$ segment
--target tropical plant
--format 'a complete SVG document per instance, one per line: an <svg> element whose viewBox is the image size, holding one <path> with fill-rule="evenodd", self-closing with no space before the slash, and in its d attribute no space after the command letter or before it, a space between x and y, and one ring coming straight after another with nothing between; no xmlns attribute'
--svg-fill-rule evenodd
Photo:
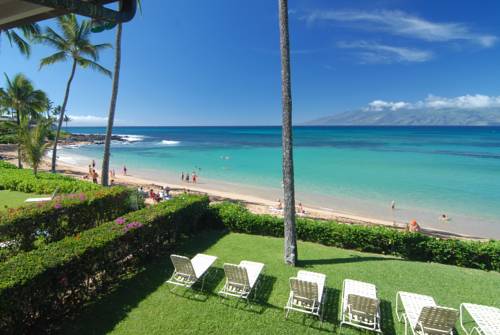
<svg viewBox="0 0 500 335"><path fill-rule="evenodd" d="M112 47L109 43L99 44L92 44L90 37L91 33L91 25L90 21L86 20L79 22L74 14L69 14L57 18L57 25L62 34L60 34L48 26L45 33L40 36L41 41L57 50L57 52L40 60L40 68L57 63L72 60L72 65L70 75L66 85L64 98L59 117L56 134L53 147L51 171L56 172L57 146L68 100L71 86L77 66L84 68L90 68L111 77L111 72L99 64L98 65L99 54L101 50Z"/></svg>
<svg viewBox="0 0 500 335"><path fill-rule="evenodd" d="M292 119L292 104L291 89L290 66L289 35L288 24L288 0L279 0L279 15L280 37L281 61L282 87L282 138L283 154L282 161L283 177L284 199L284 230L285 250L284 259L286 264L295 266L298 256L296 236L295 211L294 169L293 164Z"/></svg>
<svg viewBox="0 0 500 335"><path fill-rule="evenodd" d="M6 83L6 88L0 91L0 100L2 105L16 115L16 123L18 127L21 125L21 119L26 118L32 120L38 119L45 108L47 103L47 96L43 91L35 89L31 81L22 74L18 74L11 80L5 73ZM22 168L20 147L18 144L18 166Z"/></svg>
<svg viewBox="0 0 500 335"><path fill-rule="evenodd" d="M48 120L42 119L38 120L36 125L30 128L30 124L27 118L23 118L18 129L18 137L22 155L24 161L28 163L33 169L34 176L37 176L38 170L46 150L49 144L46 142L49 131L50 125Z"/></svg>
<svg viewBox="0 0 500 335"><path fill-rule="evenodd" d="M68 115L64 115L64 121L66 125L66 129L68 126L68 122L72 121L71 120L71 119Z"/></svg>
<svg viewBox="0 0 500 335"><path fill-rule="evenodd" d="M122 23L118 23L116 31L115 46L115 60L113 76L112 91L108 119L104 148L103 160L102 165L101 182L103 186L109 186L109 170L110 152L112 133L114 122L117 99L118 95L121 60L121 52L122 30ZM137 3L141 12L141 1L138 0Z"/></svg>
<svg viewBox="0 0 500 335"><path fill-rule="evenodd" d="M34 23L35 24L31 24L23 25L17 28L3 31L0 30L0 34L3 32L8 39L11 45L16 45L20 52L24 55L28 57L31 55L31 47L29 42L38 36L40 32L40 28L38 24ZM20 36L23 35L23 37Z"/></svg>

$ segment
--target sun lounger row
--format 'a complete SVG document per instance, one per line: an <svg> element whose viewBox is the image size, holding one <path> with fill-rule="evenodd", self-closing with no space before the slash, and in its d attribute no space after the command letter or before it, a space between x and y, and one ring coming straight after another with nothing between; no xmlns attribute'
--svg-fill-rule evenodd
<svg viewBox="0 0 500 335"><path fill-rule="evenodd" d="M409 334L408 329L415 335L443 335L452 334L459 315L461 326L467 335L500 335L500 309L493 307L465 303L460 305L460 312L452 308L438 306L432 297L408 292L399 291L396 295L396 314L399 321L405 323L405 335ZM381 333L380 299L378 299L376 286L372 284L349 279L344 279L341 298L340 332L344 324ZM285 318L292 310L318 316L322 322L326 295L326 275L309 271L299 270L296 277L289 278L290 292L285 308ZM252 292L256 295L258 282L265 267L263 263L247 261L241 261L238 265L232 264L224 264L226 279L224 286L218 293L222 296L230 296L247 299ZM186 257L177 255L171 255L171 259L175 269L173 275L166 283L189 288L201 279L203 288L206 274L218 257L198 253L194 258L190 259ZM465 320L466 311L471 318L475 326L467 328Z"/></svg>

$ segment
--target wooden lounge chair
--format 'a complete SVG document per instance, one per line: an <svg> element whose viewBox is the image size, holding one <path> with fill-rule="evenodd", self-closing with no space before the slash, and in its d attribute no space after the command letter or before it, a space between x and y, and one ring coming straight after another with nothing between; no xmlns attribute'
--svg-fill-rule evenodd
<svg viewBox="0 0 500 335"><path fill-rule="evenodd" d="M226 277L226 282L219 294L223 296L231 296L246 299L248 303L248 297L254 288L254 297L256 296L258 281L265 265L263 263L247 261L241 261L239 265L224 263L224 270Z"/></svg>
<svg viewBox="0 0 500 335"><path fill-rule="evenodd" d="M460 323L462 328L466 334L471 335L475 333L479 335L496 335L500 334L500 309L495 307L473 304L468 303L464 303L460 305ZM464 324L465 310L471 316L476 326L469 330L467 330Z"/></svg>
<svg viewBox="0 0 500 335"><path fill-rule="evenodd" d="M345 279L343 283L341 310L341 318L340 329L344 324L381 333L379 300L377 297L377 291L375 285L368 283L347 279Z"/></svg>
<svg viewBox="0 0 500 335"><path fill-rule="evenodd" d="M178 286L181 286L186 288L190 288L202 278L202 286L201 290L203 291L205 278L208 270L216 260L218 257L202 254L198 254L190 260L188 257L172 254L170 257L175 269L173 274L167 283Z"/></svg>
<svg viewBox="0 0 500 335"><path fill-rule="evenodd" d="M409 326L414 335L441 335L453 334L453 329L458 317L458 311L455 309L437 306L437 305L432 297L413 293L403 292L399 291L396 296L396 313L399 321L405 320L405 335ZM404 311L400 314L399 302L401 302Z"/></svg>
<svg viewBox="0 0 500 335"><path fill-rule="evenodd" d="M29 198L24 201L30 203L35 202L45 202L52 201L55 197L58 191L58 188L56 188L50 197L31 198Z"/></svg>
<svg viewBox="0 0 500 335"><path fill-rule="evenodd" d="M301 270L297 272L297 277L290 278L290 292L288 301L285 307L286 314L285 317L288 317L289 312L292 310L314 315L319 317L322 322L323 316L323 307L325 299L325 293L326 275L318 273Z"/></svg>

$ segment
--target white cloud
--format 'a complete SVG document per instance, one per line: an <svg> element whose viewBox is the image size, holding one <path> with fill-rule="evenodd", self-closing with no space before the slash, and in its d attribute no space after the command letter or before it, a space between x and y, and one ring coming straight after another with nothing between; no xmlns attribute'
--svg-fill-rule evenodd
<svg viewBox="0 0 500 335"><path fill-rule="evenodd" d="M360 27L360 23L366 24L361 27L372 30L383 31L395 35L404 36L433 42L463 40L469 41L484 47L491 47L496 43L497 37L493 35L475 33L471 31L469 27L461 23L444 23L432 22L422 18L405 13L401 11L391 11L385 10L369 12L344 10L336 11L314 11L303 17L307 22L323 21L352 22L357 23L356 27Z"/></svg>
<svg viewBox="0 0 500 335"><path fill-rule="evenodd" d="M365 110L368 111L375 111L390 110L394 111L402 109L415 109L419 108L434 109L442 109L446 108L463 109L499 108L500 108L500 96L489 96L477 94L475 95L467 95L449 98L430 95L425 99L414 103L400 101L396 102L380 100L375 100L369 103Z"/></svg>
<svg viewBox="0 0 500 335"><path fill-rule="evenodd" d="M424 62L432 59L433 53L429 51L410 48L392 46L375 43L371 43L363 41L359 41L357 42L338 42L338 47L346 49L356 49L363 50L358 55L364 63L383 63L406 62Z"/></svg>
<svg viewBox="0 0 500 335"><path fill-rule="evenodd" d="M74 126L103 126L107 124L107 117L96 116L92 115L68 115L70 119L69 125Z"/></svg>

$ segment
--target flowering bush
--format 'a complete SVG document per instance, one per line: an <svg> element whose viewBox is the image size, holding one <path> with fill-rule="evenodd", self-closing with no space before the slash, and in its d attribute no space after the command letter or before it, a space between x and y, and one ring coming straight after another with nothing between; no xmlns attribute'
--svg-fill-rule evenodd
<svg viewBox="0 0 500 335"><path fill-rule="evenodd" d="M110 220L131 210L131 203L129 199L133 191L123 187L112 187L91 192L62 195L57 197L53 201L23 206L0 213L0 241L15 241L10 248L14 254L20 250L28 251L34 248L35 239L41 239L45 242L53 242L87 229L94 227L99 224Z"/></svg>
<svg viewBox="0 0 500 335"><path fill-rule="evenodd" d="M208 198L197 196L179 196L153 207L129 213L118 219L103 224L70 237L40 247L29 252L21 253L0 264L0 328L2 334L21 334L50 333L51 325L72 312L80 310L82 305L100 294L105 294L113 289L113 285L127 275L141 269L144 262L152 257L170 252L176 243L176 236L195 232L202 223L201 219L208 209ZM125 232L122 225L127 221L133 227Z"/></svg>

